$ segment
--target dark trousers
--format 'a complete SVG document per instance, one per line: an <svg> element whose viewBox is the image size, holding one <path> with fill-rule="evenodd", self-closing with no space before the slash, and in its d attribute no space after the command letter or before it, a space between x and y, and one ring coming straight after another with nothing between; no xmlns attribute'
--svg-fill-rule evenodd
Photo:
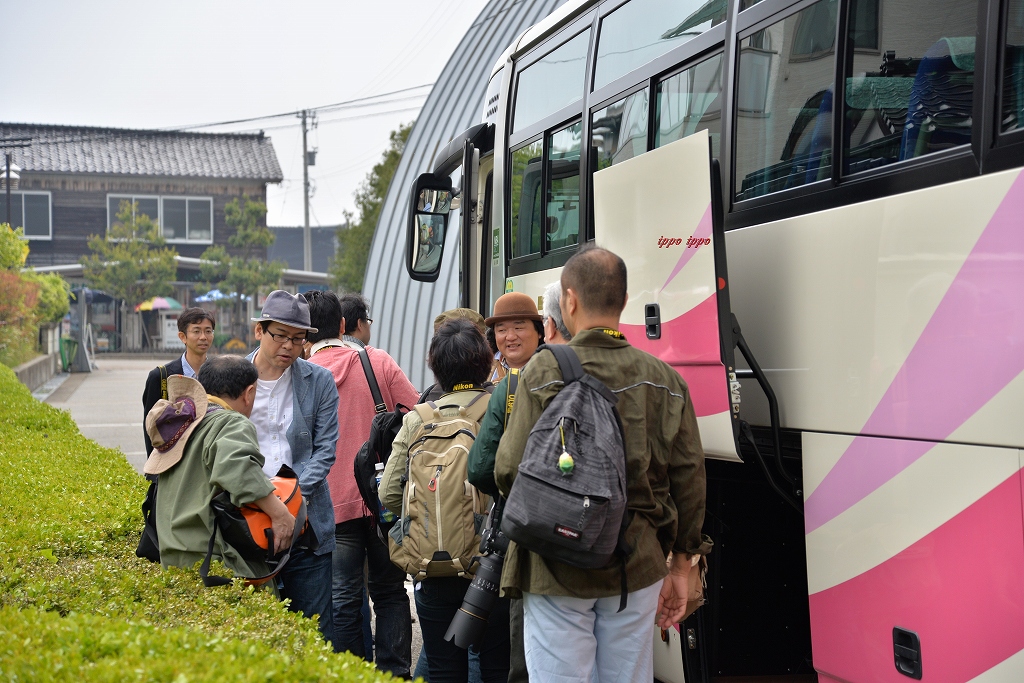
<svg viewBox="0 0 1024 683"><path fill-rule="evenodd" d="M406 679L410 676L411 654L411 615L408 596L404 585L405 573L390 561L388 549L378 538L368 517L336 524L336 544L333 556L332 598L334 609L334 649L338 652L347 651L364 658L374 660L378 669ZM364 597L364 585L368 590L376 618L375 653L366 651L363 627L362 608ZM364 576L364 565L368 571Z"/></svg>
<svg viewBox="0 0 1024 683"><path fill-rule="evenodd" d="M326 641L333 641L333 626L331 596L331 554L316 555L312 550L296 548L287 564L279 575L279 586L281 598L290 600L289 610L302 613L306 617L317 615L319 619L318 628Z"/></svg>
<svg viewBox="0 0 1024 683"><path fill-rule="evenodd" d="M510 672L507 683L527 683L529 679L526 665L524 639L524 612L522 599L510 599Z"/></svg>
<svg viewBox="0 0 1024 683"><path fill-rule="evenodd" d="M457 577L429 578L417 583L414 591L417 613L423 635L423 649L426 654L430 683L466 683L468 679L468 652L443 639L451 622L462 603L470 581ZM496 603L484 633L483 639L478 649L479 654L481 678L484 683L507 683L509 669L509 600L500 598Z"/></svg>

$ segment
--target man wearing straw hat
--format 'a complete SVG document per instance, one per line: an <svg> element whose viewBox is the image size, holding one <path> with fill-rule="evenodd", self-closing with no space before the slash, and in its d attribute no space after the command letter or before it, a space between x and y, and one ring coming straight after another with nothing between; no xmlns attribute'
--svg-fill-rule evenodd
<svg viewBox="0 0 1024 683"><path fill-rule="evenodd" d="M275 552L290 545L295 521L262 470L264 460L260 452L253 424L247 419L255 397L256 370L248 360L235 356L222 356L204 366L200 373L205 385L194 379L175 374L167 379L168 399L159 399L144 423L155 447L145 465L145 474L159 476L156 515L161 565L191 567L206 556L215 521L209 500L219 491L228 491L235 505L254 504L270 516L275 534ZM252 566L218 536L213 551L234 574L251 578L267 574L266 566Z"/></svg>
<svg viewBox="0 0 1024 683"><path fill-rule="evenodd" d="M332 553L335 547L334 511L327 476L336 458L336 444L338 437L338 392L331 372L301 358L307 334L318 332L311 324L308 304L303 296L276 289L268 295L260 316L252 319L256 324L254 331L260 347L249 356L259 373L255 403L250 418L256 427L261 452L265 458L264 472L268 477L275 476L281 467L287 465L298 475L299 484L307 503L308 521L314 537L293 551L290 561L279 576L282 597L290 600L289 608L308 617L319 615L319 629L325 640L333 641L332 593Z"/></svg>

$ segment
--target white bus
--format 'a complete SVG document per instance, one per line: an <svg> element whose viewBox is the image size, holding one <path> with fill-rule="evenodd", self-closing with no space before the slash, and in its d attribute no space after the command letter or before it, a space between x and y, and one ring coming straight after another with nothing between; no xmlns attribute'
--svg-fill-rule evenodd
<svg viewBox="0 0 1024 683"><path fill-rule="evenodd" d="M714 539L707 605L677 629L655 635L658 679L674 681L1024 681L1024 418L1024 82L1024 0L572 0L515 40L492 70L481 123L448 143L412 189L406 265L413 279L436 279L441 258L460 258L461 304L486 312L499 294L513 289L539 297L580 243L594 240L620 254L628 265L630 298L622 321L629 341L674 365L690 385L708 461L707 531ZM461 225L459 244L443 240L454 221Z"/></svg>

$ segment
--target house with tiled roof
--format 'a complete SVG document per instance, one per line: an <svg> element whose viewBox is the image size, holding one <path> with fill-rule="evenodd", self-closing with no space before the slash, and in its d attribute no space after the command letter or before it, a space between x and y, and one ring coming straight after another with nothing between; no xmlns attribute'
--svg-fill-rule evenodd
<svg viewBox="0 0 1024 683"><path fill-rule="evenodd" d="M138 209L160 223L166 240L184 257L198 258L210 245L228 245L229 230L224 219L224 206L234 198L244 195L265 201L267 184L281 182L283 175L270 138L260 134L219 134L30 124L0 123L0 140L28 138L28 146L11 149L14 165L20 167L21 182L12 197L12 223L23 226L31 245L28 266L54 266L77 263L88 252L87 241L91 235L103 234L115 219L121 201L136 201ZM5 200L0 197L0 217L6 216Z"/></svg>
<svg viewBox="0 0 1024 683"><path fill-rule="evenodd" d="M179 254L173 297L186 306L196 303L195 282L199 279L200 257L209 246L220 245L233 252L229 242L232 232L225 220L225 207L231 200L245 196L266 202L266 185L283 181L283 174L270 138L259 134L209 133L10 123L0 123L0 148L5 140L20 142L3 149L13 154L12 167L20 167L20 180L10 199L13 226L22 226L31 248L26 265L41 271L59 272L74 284L83 282L80 259L91 252L87 244L91 235L104 235L113 224L123 201L135 202L137 212L146 214L160 225L164 238ZM98 336L98 350L144 346L167 347L177 343L173 323L176 313L142 316L127 310L99 292L91 297L90 320ZM289 268L285 270L282 285L291 290L324 285L328 276ZM0 222L7 219L6 195L0 191Z"/></svg>

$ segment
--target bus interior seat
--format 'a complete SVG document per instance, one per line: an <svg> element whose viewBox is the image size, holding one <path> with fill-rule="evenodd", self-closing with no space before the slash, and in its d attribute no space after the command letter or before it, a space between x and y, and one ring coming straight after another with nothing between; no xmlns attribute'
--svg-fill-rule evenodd
<svg viewBox="0 0 1024 683"><path fill-rule="evenodd" d="M921 60L911 90L899 153L899 160L909 159L940 150L971 143L975 37L944 37L932 45Z"/></svg>

